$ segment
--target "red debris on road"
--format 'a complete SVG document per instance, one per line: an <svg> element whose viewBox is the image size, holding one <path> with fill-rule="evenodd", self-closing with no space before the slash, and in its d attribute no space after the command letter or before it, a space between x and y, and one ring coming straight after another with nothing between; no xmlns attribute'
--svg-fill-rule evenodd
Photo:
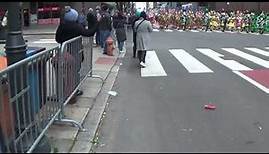
<svg viewBox="0 0 269 154"><path fill-rule="evenodd" d="M208 105L204 105L204 107L205 109L214 110L216 109L216 106L212 104L206 104Z"/></svg>

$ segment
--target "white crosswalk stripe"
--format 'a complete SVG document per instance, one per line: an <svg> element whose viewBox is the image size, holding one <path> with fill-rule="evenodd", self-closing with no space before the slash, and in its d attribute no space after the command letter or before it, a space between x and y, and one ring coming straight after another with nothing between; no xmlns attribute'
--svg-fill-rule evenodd
<svg viewBox="0 0 269 154"><path fill-rule="evenodd" d="M257 48L246 47L245 49L249 50L256 53L263 55L268 57L269 56L269 52L267 51L262 50Z"/></svg>
<svg viewBox="0 0 269 154"><path fill-rule="evenodd" d="M145 68L141 68L141 75L142 77L146 77L163 76L167 76L167 75L160 62L155 51L147 51L146 60L145 58L146 63L146 67Z"/></svg>
<svg viewBox="0 0 269 154"><path fill-rule="evenodd" d="M237 62L238 61L230 60L225 60L219 57L223 57L225 56L216 52L211 49L205 48L198 48L195 50L197 50L203 54L209 57L223 65L231 69L232 70L252 70L252 69Z"/></svg>
<svg viewBox="0 0 269 154"><path fill-rule="evenodd" d="M35 41L32 43L39 44L50 44L55 43L56 44L58 43L54 40L56 39L41 39L37 41Z"/></svg>
<svg viewBox="0 0 269 154"><path fill-rule="evenodd" d="M257 64L266 68L269 68L269 61L264 60L255 56L245 53L237 49L233 48L221 48L224 50L230 53L238 56L253 62Z"/></svg>
<svg viewBox="0 0 269 154"><path fill-rule="evenodd" d="M163 31L167 32L173 32L173 30L167 29Z"/></svg>
<svg viewBox="0 0 269 154"><path fill-rule="evenodd" d="M198 60L192 56L184 50L182 49L170 49L169 51L183 66L187 69L189 73L213 73L213 71L203 64Z"/></svg>

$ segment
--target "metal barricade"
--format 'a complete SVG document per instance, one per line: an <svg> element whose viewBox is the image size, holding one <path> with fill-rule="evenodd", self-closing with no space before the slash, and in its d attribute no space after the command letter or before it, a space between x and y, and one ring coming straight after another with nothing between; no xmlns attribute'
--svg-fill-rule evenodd
<svg viewBox="0 0 269 154"><path fill-rule="evenodd" d="M75 94L78 88L87 77L94 77L102 79L101 77L92 74L92 49L93 37L85 37L79 36L63 43L61 48L57 47L44 51L22 60L8 67L0 72L0 152L32 152L43 137L48 128L55 122L65 122L73 124L83 130L81 124L71 119L65 119L63 110L65 106Z"/></svg>
<svg viewBox="0 0 269 154"><path fill-rule="evenodd" d="M56 72L51 68L58 67L57 64L53 67L51 61L54 56L60 53L60 49L57 47L37 54L20 61L8 67L0 72L0 118L1 146L3 152L25 152L32 147L34 141L43 136L46 129L53 121L54 117L60 109L61 105L59 101L57 101L56 89L49 86L57 84L57 79L53 77ZM51 84L47 84L48 81Z"/></svg>

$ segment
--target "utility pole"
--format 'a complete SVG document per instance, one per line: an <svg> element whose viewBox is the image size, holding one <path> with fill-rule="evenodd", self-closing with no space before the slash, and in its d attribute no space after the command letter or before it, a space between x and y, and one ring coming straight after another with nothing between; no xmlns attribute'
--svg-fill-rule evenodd
<svg viewBox="0 0 269 154"><path fill-rule="evenodd" d="M13 64L26 58L27 46L23 38L22 31L22 27L20 17L20 6L21 6L20 2L8 2L8 16L7 21L8 30L5 47L4 46L7 59L8 66ZM13 98L20 91L27 88L27 82L29 75L30 74L26 74L28 67L27 63L23 66L19 66L23 69L16 69L9 73L9 79L10 97ZM13 110L16 118L18 117L18 119L14 120L19 122L14 125L16 131L20 128L18 126L20 122L23 122L28 126L32 121L29 120L33 119L33 113L30 109L31 107L26 105L30 103L24 104L24 108L22 103L29 102L29 100L26 94L20 96L17 100L18 107L15 105L13 105ZM50 152L50 146L45 135L41 140L37 146L35 150L39 152ZM32 145L31 143L25 142L25 134L20 140L22 141L23 145L22 149L18 148L19 144L17 146L18 150L24 150L18 152L26 152ZM30 113L31 118L27 117L23 120L23 112L28 116ZM22 129L26 129L24 125L20 124ZM31 128L27 133L30 131L34 131L36 129ZM10 102L14 104L16 102ZM37 127L36 125L31 127ZM34 136L35 139L38 136ZM39 134L39 132L36 133ZM35 141L30 141L33 142Z"/></svg>

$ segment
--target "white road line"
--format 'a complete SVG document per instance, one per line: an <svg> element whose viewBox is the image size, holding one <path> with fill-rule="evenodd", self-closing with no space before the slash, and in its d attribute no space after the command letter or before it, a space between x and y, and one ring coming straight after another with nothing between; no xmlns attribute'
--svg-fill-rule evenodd
<svg viewBox="0 0 269 154"><path fill-rule="evenodd" d="M219 57L223 57L225 56L216 52L211 49L205 48L198 48L195 50L197 50L203 54L222 64L223 65L232 70L252 70L252 69L237 62L238 61L230 60L225 60Z"/></svg>
<svg viewBox="0 0 269 154"><path fill-rule="evenodd" d="M189 73L213 73L213 71L203 64L198 60L192 56L184 50L182 49L170 49L169 51L183 66L187 69Z"/></svg>
<svg viewBox="0 0 269 154"><path fill-rule="evenodd" d="M159 30L157 29L153 29L154 32L159 32Z"/></svg>
<svg viewBox="0 0 269 154"><path fill-rule="evenodd" d="M176 30L179 32L185 32L182 30Z"/></svg>
<svg viewBox="0 0 269 154"><path fill-rule="evenodd" d="M197 30L189 30L192 32L200 32Z"/></svg>
<svg viewBox="0 0 269 154"><path fill-rule="evenodd" d="M163 31L167 32L173 32L173 30L167 29Z"/></svg>
<svg viewBox="0 0 269 154"><path fill-rule="evenodd" d="M44 44L57 43L55 40L56 39L40 39L40 40L32 42L33 43L40 44Z"/></svg>
<svg viewBox="0 0 269 154"><path fill-rule="evenodd" d="M219 33L224 33L221 31L213 31Z"/></svg>
<svg viewBox="0 0 269 154"><path fill-rule="evenodd" d="M257 48L247 47L244 48L246 49L256 53L263 55L268 57L269 56L269 52L267 51L262 50Z"/></svg>
<svg viewBox="0 0 269 154"><path fill-rule="evenodd" d="M254 80L250 78L242 73L238 71L233 71L234 73L246 80L252 84L260 89L266 93L269 93L269 89L260 84Z"/></svg>
<svg viewBox="0 0 269 154"><path fill-rule="evenodd" d="M260 58L254 56L243 52L234 48L221 48L224 50L228 52L243 58L253 62L264 67L269 68L269 62Z"/></svg>
<svg viewBox="0 0 269 154"><path fill-rule="evenodd" d="M167 76L167 75L160 62L155 51L147 51L146 60L145 59L146 63L146 67L145 68L141 68L141 77L145 77L162 76Z"/></svg>
<svg viewBox="0 0 269 154"><path fill-rule="evenodd" d="M269 47L265 47L265 49L269 50Z"/></svg>

